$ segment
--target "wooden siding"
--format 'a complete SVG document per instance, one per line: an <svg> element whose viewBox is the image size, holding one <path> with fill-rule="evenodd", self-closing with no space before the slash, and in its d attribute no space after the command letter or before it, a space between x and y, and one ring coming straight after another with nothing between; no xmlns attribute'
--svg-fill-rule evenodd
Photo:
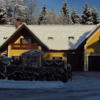
<svg viewBox="0 0 100 100"><path fill-rule="evenodd" d="M100 43L99 42L100 30L99 29L94 32L96 33L92 35L87 41L85 47L86 53L85 51L86 62L85 60L86 64L86 71L88 71L88 56L91 55L95 55L96 53L96 55L100 54Z"/></svg>

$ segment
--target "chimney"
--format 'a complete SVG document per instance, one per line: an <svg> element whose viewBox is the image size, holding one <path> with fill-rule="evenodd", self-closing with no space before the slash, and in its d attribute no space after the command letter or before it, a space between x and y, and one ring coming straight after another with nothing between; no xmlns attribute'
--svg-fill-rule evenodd
<svg viewBox="0 0 100 100"><path fill-rule="evenodd" d="M16 24L16 30L21 24L21 23L20 19L17 19Z"/></svg>

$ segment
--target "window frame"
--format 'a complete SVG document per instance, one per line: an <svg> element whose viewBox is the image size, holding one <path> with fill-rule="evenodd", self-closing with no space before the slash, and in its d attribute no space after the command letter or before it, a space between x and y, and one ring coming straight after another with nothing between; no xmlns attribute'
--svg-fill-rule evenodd
<svg viewBox="0 0 100 100"><path fill-rule="evenodd" d="M20 38L20 44L27 44L27 43L31 44L32 42L32 38Z"/></svg>
<svg viewBox="0 0 100 100"><path fill-rule="evenodd" d="M51 59L56 60L62 60L62 56L53 56L53 58Z"/></svg>
<svg viewBox="0 0 100 100"><path fill-rule="evenodd" d="M20 64L21 62L21 56L19 55L16 55L12 56L12 57L14 65L15 64Z"/></svg>

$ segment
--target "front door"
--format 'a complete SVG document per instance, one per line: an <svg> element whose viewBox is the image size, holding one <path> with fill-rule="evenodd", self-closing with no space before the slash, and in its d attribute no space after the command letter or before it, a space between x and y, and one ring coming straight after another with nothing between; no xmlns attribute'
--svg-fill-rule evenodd
<svg viewBox="0 0 100 100"><path fill-rule="evenodd" d="M67 54L67 64L70 63L72 67L73 72L74 71L78 71L81 70L81 54Z"/></svg>

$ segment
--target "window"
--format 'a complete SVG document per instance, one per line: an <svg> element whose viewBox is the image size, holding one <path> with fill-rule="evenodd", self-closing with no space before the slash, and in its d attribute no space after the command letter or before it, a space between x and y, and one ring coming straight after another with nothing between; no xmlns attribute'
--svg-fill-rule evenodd
<svg viewBox="0 0 100 100"><path fill-rule="evenodd" d="M20 38L20 44L22 44L22 38Z"/></svg>
<svg viewBox="0 0 100 100"><path fill-rule="evenodd" d="M24 43L32 43L31 40L31 38L25 38L23 42Z"/></svg>
<svg viewBox="0 0 100 100"><path fill-rule="evenodd" d="M60 56L57 56L53 57L53 60L62 60L62 57Z"/></svg>
<svg viewBox="0 0 100 100"><path fill-rule="evenodd" d="M48 39L53 39L53 37L48 37Z"/></svg>
<svg viewBox="0 0 100 100"><path fill-rule="evenodd" d="M7 37L4 37L4 39L7 39Z"/></svg>
<svg viewBox="0 0 100 100"><path fill-rule="evenodd" d="M73 36L69 36L68 39L71 40L69 39L74 39L74 37Z"/></svg>
<svg viewBox="0 0 100 100"><path fill-rule="evenodd" d="M20 64L21 62L21 56L19 56L15 55L17 56L12 56L13 62L15 64Z"/></svg>
<svg viewBox="0 0 100 100"><path fill-rule="evenodd" d="M32 39L30 38L21 38L20 41L20 43L32 43Z"/></svg>

